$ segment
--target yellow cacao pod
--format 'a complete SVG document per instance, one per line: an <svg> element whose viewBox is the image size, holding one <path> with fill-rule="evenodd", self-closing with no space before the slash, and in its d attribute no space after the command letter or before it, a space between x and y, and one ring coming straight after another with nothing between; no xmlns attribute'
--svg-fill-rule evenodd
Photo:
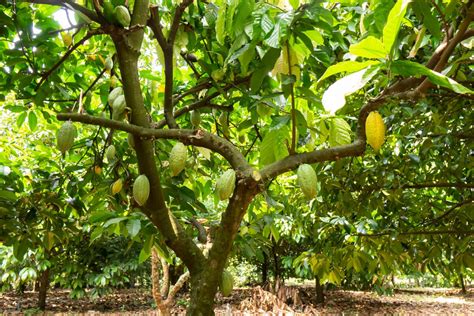
<svg viewBox="0 0 474 316"><path fill-rule="evenodd" d="M69 46L71 45L73 40L71 35L67 32L61 32L61 35L63 42L65 46Z"/></svg>
<svg viewBox="0 0 474 316"><path fill-rule="evenodd" d="M133 196L136 202L141 206L145 204L148 199L150 191L150 186L148 178L144 175L143 174L139 176L138 176L135 181L133 187Z"/></svg>
<svg viewBox="0 0 474 316"><path fill-rule="evenodd" d="M112 184L111 189L112 195L114 195L118 193L122 190L123 184L123 183L122 179L118 179Z"/></svg>
<svg viewBox="0 0 474 316"><path fill-rule="evenodd" d="M58 131L57 136L57 144L59 149L63 154L67 151L72 147L77 131L75 127L71 121L67 121L62 125Z"/></svg>
<svg viewBox="0 0 474 316"><path fill-rule="evenodd" d="M225 200L229 198L232 194L234 190L236 177L234 169L230 169L225 172L217 179L216 184L216 191L220 200Z"/></svg>
<svg viewBox="0 0 474 316"><path fill-rule="evenodd" d="M108 162L110 162L114 160L116 153L116 149L114 145L109 145L111 146L108 146L105 152L105 156Z"/></svg>
<svg viewBox="0 0 474 316"><path fill-rule="evenodd" d="M222 295L226 297L230 295L233 289L233 284L234 282L232 274L226 270L224 270L222 274L221 281L219 285L220 293L221 291Z"/></svg>
<svg viewBox="0 0 474 316"><path fill-rule="evenodd" d="M366 136L367 142L375 151L379 151L382 146L384 142L385 134L385 125L382 116L376 111L372 111L374 112L370 112L367 118L365 126L366 130Z"/></svg>
<svg viewBox="0 0 474 316"><path fill-rule="evenodd" d="M297 172L297 177L298 183L305 196L309 199L313 199L317 193L317 178L316 173L310 165L306 164L299 165Z"/></svg>
<svg viewBox="0 0 474 316"><path fill-rule="evenodd" d="M172 176L175 176L179 174L185 167L187 156L187 149L186 147L183 143L179 142L175 144L170 153L169 160L169 165L171 169L172 173Z"/></svg>

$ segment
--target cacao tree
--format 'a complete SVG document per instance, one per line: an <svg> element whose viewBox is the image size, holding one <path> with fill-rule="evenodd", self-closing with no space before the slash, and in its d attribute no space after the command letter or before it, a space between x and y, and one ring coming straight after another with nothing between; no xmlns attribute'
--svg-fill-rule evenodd
<svg viewBox="0 0 474 316"><path fill-rule="evenodd" d="M85 143L94 149L89 168L102 165L106 148L115 143L126 149L120 152L112 173L126 175L126 187L116 183L117 202L140 209L157 228L165 244L183 261L190 273L191 299L188 310L189 315L211 315L216 292L241 221L252 208L251 202L282 176L304 165L300 178L319 182L311 170L323 170L327 162L350 166L350 157L362 156L366 151L366 138L376 150L381 146L383 125L365 123L371 112L402 102L408 102L416 109L430 93L472 97L472 89L456 81L467 79L463 43L474 34L469 27L474 15L472 1L436 2L435 8L427 1L374 1L367 3L356 1L281 1L277 3L254 1L171 1L27 0L23 1L2 1L0 14L1 90L23 108L31 106L57 113L56 119L97 133L93 140ZM198 208L211 219L212 247L204 252L194 240L195 230L185 226ZM183 143L186 152L192 150L194 161L184 165L168 154L177 143ZM302 180L300 185L308 198L318 197L322 184ZM60 140L60 147L66 160L71 151L77 154L86 148L67 149ZM63 29L53 16L59 10L69 23ZM219 197L202 196L218 181ZM236 173L233 182L218 180L228 169ZM122 94L109 103L109 97L117 85L122 88ZM208 182L192 181L196 173L207 174ZM354 20L342 28L337 20ZM140 176L139 189L129 186ZM186 202L176 203L184 194ZM213 171L210 175L201 165ZM377 155L370 148L368 155Z"/></svg>

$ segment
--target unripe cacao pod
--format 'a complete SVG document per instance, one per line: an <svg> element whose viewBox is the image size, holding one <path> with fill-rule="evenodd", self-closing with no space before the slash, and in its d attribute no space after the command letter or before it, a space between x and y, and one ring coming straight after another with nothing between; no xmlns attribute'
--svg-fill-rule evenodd
<svg viewBox="0 0 474 316"><path fill-rule="evenodd" d="M122 179L118 179L112 184L111 189L112 195L114 195L118 193L122 190L123 184L123 183Z"/></svg>
<svg viewBox="0 0 474 316"><path fill-rule="evenodd" d="M198 128L200 124L201 120L201 116L199 110L195 110L191 112L191 122L194 128Z"/></svg>
<svg viewBox="0 0 474 316"><path fill-rule="evenodd" d="M185 145L180 142L179 142L175 144L170 153L169 160L169 165L171 169L172 173L172 177L177 175L184 169L187 157L187 149Z"/></svg>
<svg viewBox="0 0 474 316"><path fill-rule="evenodd" d="M128 134L127 139L128 144L130 147L134 149L135 147L135 143L133 134Z"/></svg>
<svg viewBox="0 0 474 316"><path fill-rule="evenodd" d="M222 80L224 78L225 74L225 72L221 69L217 69L213 71L212 70L211 76L213 80L218 81Z"/></svg>
<svg viewBox="0 0 474 316"><path fill-rule="evenodd" d="M305 196L309 199L311 199L315 197L317 193L317 178L316 173L310 165L306 164L299 165L297 172L297 177L299 185L303 192Z"/></svg>
<svg viewBox="0 0 474 316"><path fill-rule="evenodd" d="M375 151L379 151L382 146L384 142L385 132L385 126L382 116L376 111L372 111L374 112L370 112L367 118L365 126L366 128L366 136L367 142Z"/></svg>
<svg viewBox="0 0 474 316"><path fill-rule="evenodd" d="M114 145L113 144L109 146L108 146L105 152L105 157L107 158L108 162L110 162L114 160L116 152L116 149Z"/></svg>
<svg viewBox="0 0 474 316"><path fill-rule="evenodd" d="M113 67L113 61L111 57L107 57L105 61L105 68L107 71L111 71L111 70Z"/></svg>
<svg viewBox="0 0 474 316"><path fill-rule="evenodd" d="M115 100L121 95L123 95L123 91L122 87L116 87L109 93L108 98L108 102L110 106L112 106Z"/></svg>
<svg viewBox="0 0 474 316"><path fill-rule="evenodd" d="M144 175L143 174L139 176L138 176L135 181L133 187L133 196L136 202L141 206L145 204L148 199L150 191L150 186L148 178Z"/></svg>
<svg viewBox="0 0 474 316"><path fill-rule="evenodd" d="M226 297L230 295L233 289L233 284L234 282L232 274L226 270L224 270L222 274L221 281L219 285L220 292L221 292L224 297Z"/></svg>
<svg viewBox="0 0 474 316"><path fill-rule="evenodd" d="M131 21L131 17L129 12L127 8L124 6L121 5L116 7L115 6L114 13L115 18L120 25L124 27L129 27Z"/></svg>
<svg viewBox="0 0 474 316"><path fill-rule="evenodd" d="M67 121L62 125L58 131L57 136L57 144L59 149L63 154L67 151L73 146L74 140L76 136L77 131L75 127L71 121Z"/></svg>
<svg viewBox="0 0 474 316"><path fill-rule="evenodd" d="M112 108L112 119L117 120L123 119L123 115L126 107L126 103L124 95L119 95L115 100L113 103Z"/></svg>
<svg viewBox="0 0 474 316"><path fill-rule="evenodd" d="M218 122L220 125L227 126L227 120L228 116L226 112L222 112L218 118Z"/></svg>
<svg viewBox="0 0 474 316"><path fill-rule="evenodd" d="M234 190L236 177L234 169L230 169L225 172L217 179L216 184L216 191L220 200L225 200L229 198L232 194Z"/></svg>
<svg viewBox="0 0 474 316"><path fill-rule="evenodd" d="M114 14L114 8L113 4L106 0L106 1L103 2L103 14L107 21L108 22L112 24L116 22Z"/></svg>

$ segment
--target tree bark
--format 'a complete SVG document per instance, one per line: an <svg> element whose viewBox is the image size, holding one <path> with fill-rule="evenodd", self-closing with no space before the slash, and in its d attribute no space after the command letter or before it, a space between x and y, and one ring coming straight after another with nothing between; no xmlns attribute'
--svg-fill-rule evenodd
<svg viewBox="0 0 474 316"><path fill-rule="evenodd" d="M46 303L47 291L49 287L50 282L49 281L49 268L45 270L44 270L41 274L39 282L38 301L38 305L37 305L40 310L45 310L46 306Z"/></svg>
<svg viewBox="0 0 474 316"><path fill-rule="evenodd" d="M268 257L266 253L264 251L263 254L263 260L264 258L262 265L262 281L261 281L264 286L267 282L268 278Z"/></svg>
<svg viewBox="0 0 474 316"><path fill-rule="evenodd" d="M320 280L318 276L316 276L315 279L315 285L316 291L315 304L324 304L325 301L324 292L323 286L321 285Z"/></svg>
<svg viewBox="0 0 474 316"><path fill-rule="evenodd" d="M465 285L464 278L462 273L459 273L459 281L461 289L461 292L462 294L466 294L467 293Z"/></svg>

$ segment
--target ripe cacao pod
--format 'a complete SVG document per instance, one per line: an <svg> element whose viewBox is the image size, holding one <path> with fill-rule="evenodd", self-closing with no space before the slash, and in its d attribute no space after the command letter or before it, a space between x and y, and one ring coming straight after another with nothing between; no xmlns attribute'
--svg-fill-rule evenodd
<svg viewBox="0 0 474 316"><path fill-rule="evenodd" d="M303 164L298 167L297 174L298 183L304 194L309 200L315 197L317 193L317 178L316 173L310 165L306 164Z"/></svg>
<svg viewBox="0 0 474 316"><path fill-rule="evenodd" d="M201 116L199 110L195 110L191 112L191 122L194 128L198 128L200 124L201 120Z"/></svg>
<svg viewBox="0 0 474 316"><path fill-rule="evenodd" d="M111 57L107 57L105 61L105 69L110 72L113 67L113 61Z"/></svg>
<svg viewBox="0 0 474 316"><path fill-rule="evenodd" d="M235 186L236 177L234 169L230 169L225 172L217 179L216 184L216 191L220 200L224 200L229 199L232 194L234 190Z"/></svg>
<svg viewBox="0 0 474 316"><path fill-rule="evenodd" d="M122 87L119 87L115 88L109 93L108 98L108 102L110 106L112 106L115 100L121 95L123 95L123 91ZM114 76L113 78L115 78Z"/></svg>
<svg viewBox="0 0 474 316"><path fill-rule="evenodd" d="M63 154L67 151L72 147L77 131L75 127L71 121L67 121L62 125L58 131L57 136L57 144L59 149Z"/></svg>
<svg viewBox="0 0 474 316"><path fill-rule="evenodd" d="M180 142L179 142L175 144L170 153L169 160L169 165L171 169L172 173L172 177L177 175L184 169L187 157L187 149L185 145Z"/></svg>
<svg viewBox="0 0 474 316"><path fill-rule="evenodd" d="M133 196L136 202L141 206L145 204L148 199L150 191L150 186L148 178L144 175L143 174L139 176L138 176L135 181L133 187Z"/></svg>
<svg viewBox="0 0 474 316"><path fill-rule="evenodd" d="M68 47L69 46L71 45L73 40L71 35L67 32L61 32L61 35L64 45Z"/></svg>
<svg viewBox="0 0 474 316"><path fill-rule="evenodd" d="M127 8L124 6L120 5L114 8L114 15L116 20L121 26L125 27L129 27L131 21L131 17L129 12Z"/></svg>
<svg viewBox="0 0 474 316"><path fill-rule="evenodd" d="M94 168L94 170L95 174L100 175L102 172L102 168L100 166L96 165Z"/></svg>
<svg viewBox="0 0 474 316"><path fill-rule="evenodd" d="M365 126L366 128L366 136L367 142L375 151L379 151L382 146L384 142L385 132L385 125L382 116L376 111L372 111L374 112L370 112L367 118Z"/></svg>
<svg viewBox="0 0 474 316"><path fill-rule="evenodd" d="M118 193L122 190L123 184L123 183L122 179L118 179L112 184L111 189L112 195L114 195Z"/></svg>
<svg viewBox="0 0 474 316"><path fill-rule="evenodd" d="M116 149L114 145L113 144L109 146L108 146L105 152L105 157L107 158L108 162L110 162L114 160L116 153Z"/></svg>
<svg viewBox="0 0 474 316"><path fill-rule="evenodd" d="M230 295L233 289L233 284L234 282L232 274L226 270L224 270L222 274L221 281L219 285L220 292L221 292L224 297L226 297Z"/></svg>

